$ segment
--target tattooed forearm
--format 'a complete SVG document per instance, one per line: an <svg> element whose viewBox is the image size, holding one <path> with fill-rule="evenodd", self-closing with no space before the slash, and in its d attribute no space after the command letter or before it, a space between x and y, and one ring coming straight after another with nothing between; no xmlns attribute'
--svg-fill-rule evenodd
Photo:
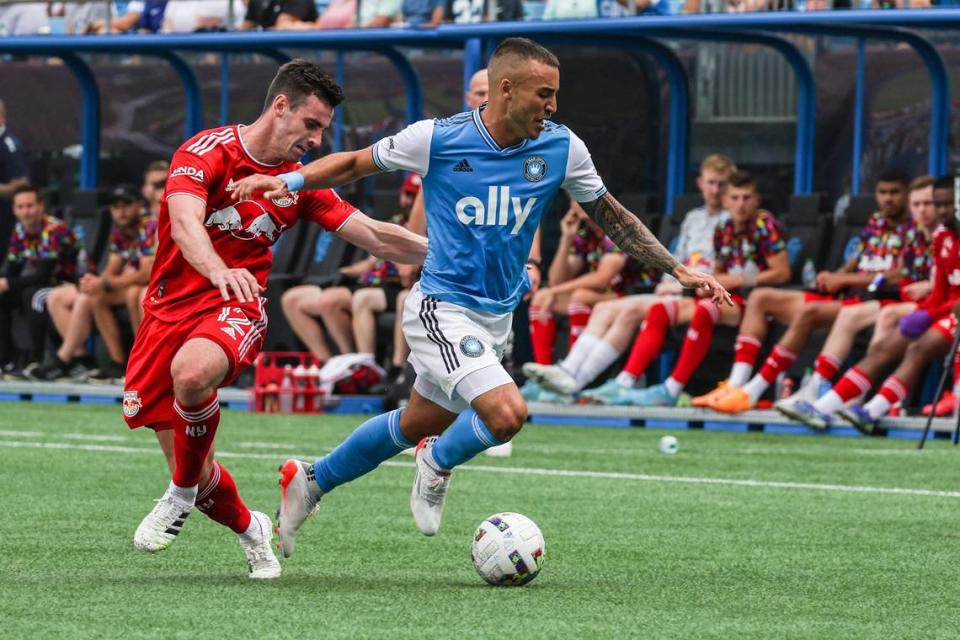
<svg viewBox="0 0 960 640"><path fill-rule="evenodd" d="M657 239L653 233L633 214L625 209L611 194L607 193L598 199L581 205L594 221L603 228L609 238L625 253L644 263L667 273L672 273L679 263Z"/></svg>

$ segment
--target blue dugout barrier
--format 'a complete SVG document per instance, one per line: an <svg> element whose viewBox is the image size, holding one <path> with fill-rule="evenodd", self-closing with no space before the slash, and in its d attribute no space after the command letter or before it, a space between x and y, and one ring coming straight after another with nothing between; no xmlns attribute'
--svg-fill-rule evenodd
<svg viewBox="0 0 960 640"><path fill-rule="evenodd" d="M102 53L155 55L164 58L180 74L188 101L185 128L189 134L203 127L199 89L194 75L176 52L199 51L224 53L220 113L222 121L228 116L229 53L264 52L278 61L285 60L284 48L338 51L365 51L385 55L394 65L406 85L408 123L420 118L422 95L416 71L398 47L459 49L464 51L464 83L483 63L483 55L501 38L519 35L560 43L564 40L592 46L617 46L651 54L664 69L670 88L669 145L665 189L668 205L683 188L686 169L688 129L688 96L677 70L676 55L657 41L678 39L761 44L775 49L787 59L797 79L798 93L794 189L797 194L812 191L813 142L815 127L815 79L804 57L795 46L773 34L794 33L900 41L909 45L920 55L930 75L932 100L928 172L938 176L947 170L949 107L949 79L941 57L929 40L903 27L955 29L960 25L960 11L949 9L922 10L783 12L743 14L704 14L681 16L644 16L625 18L441 26L432 30L398 29L286 32L245 32L177 35L37 36L0 38L0 53L61 57L80 83L83 102L81 188L94 188L97 184L97 159L99 148L99 101L94 77L77 54ZM857 65L854 136L855 174L859 171L863 120L863 68ZM859 185L858 174L851 183Z"/></svg>

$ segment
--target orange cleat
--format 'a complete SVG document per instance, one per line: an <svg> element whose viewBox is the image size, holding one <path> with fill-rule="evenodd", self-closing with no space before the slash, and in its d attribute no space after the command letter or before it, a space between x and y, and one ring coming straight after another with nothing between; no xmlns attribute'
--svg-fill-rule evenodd
<svg viewBox="0 0 960 640"><path fill-rule="evenodd" d="M708 407L728 393L732 388L726 380L720 382L716 388L706 394L699 396L693 398L691 402L694 407L699 407L704 408Z"/></svg>
<svg viewBox="0 0 960 640"><path fill-rule="evenodd" d="M750 400L749 396L745 390L741 388L730 388L725 395L707 406L716 411L724 413L740 413L751 409L755 406Z"/></svg>
<svg viewBox="0 0 960 640"><path fill-rule="evenodd" d="M924 416L929 416L932 410L934 415L938 417L949 416L953 414L955 410L957 401L956 397L952 391L946 390L939 401L934 408L932 404L925 405L922 411Z"/></svg>

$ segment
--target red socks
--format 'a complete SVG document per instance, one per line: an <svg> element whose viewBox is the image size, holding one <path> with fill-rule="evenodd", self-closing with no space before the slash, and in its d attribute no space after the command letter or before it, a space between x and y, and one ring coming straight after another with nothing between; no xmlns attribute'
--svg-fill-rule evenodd
<svg viewBox="0 0 960 640"><path fill-rule="evenodd" d="M833 390L845 403L857 397L868 393L873 386L873 380L857 367L851 367L833 387Z"/></svg>
<svg viewBox="0 0 960 640"><path fill-rule="evenodd" d="M780 372L788 368L791 363L796 359L797 355L790 351L779 344L777 344L774 348L758 374L769 384L773 384Z"/></svg>
<svg viewBox="0 0 960 640"><path fill-rule="evenodd" d="M245 504L239 494L235 483L229 472L219 462L215 462L207 483L198 494L196 501L196 508L214 521L229 528L238 534L244 533L249 527L251 520L250 511Z"/></svg>
<svg viewBox="0 0 960 640"><path fill-rule="evenodd" d="M623 371L639 378L662 348L668 328L673 323L665 303L657 303L651 307L643 324L639 334L636 338Z"/></svg>
<svg viewBox="0 0 960 640"><path fill-rule="evenodd" d="M817 357L815 362L814 371L818 374L825 380L832 381L838 372L840 364L836 357L828 353L820 353Z"/></svg>
<svg viewBox="0 0 960 640"><path fill-rule="evenodd" d="M529 311L530 328L532 347L535 361L540 364L552 364L554 348L556 337L556 321L549 309L542 309L538 307L530 306Z"/></svg>
<svg viewBox="0 0 960 640"><path fill-rule="evenodd" d="M749 365L752 370L759 355L761 344L759 340L753 336L748 334L741 333L737 335L735 345L734 362Z"/></svg>
<svg viewBox="0 0 960 640"><path fill-rule="evenodd" d="M883 384L877 394L882 396L892 405L903 400L908 394L908 390L905 384L898 377L891 375Z"/></svg>
<svg viewBox="0 0 960 640"><path fill-rule="evenodd" d="M690 324L675 367L671 375L674 380L686 385L707 354L711 344L715 325L718 319L718 311L715 304L710 301L700 301L696 308Z"/></svg>
<svg viewBox="0 0 960 640"><path fill-rule="evenodd" d="M174 401L173 423L174 427L174 452L176 465L173 475L173 482L180 487L190 487L197 486L200 480L203 464L211 448L220 419L220 407L216 392L199 405L190 407L181 405L178 401Z"/></svg>
<svg viewBox="0 0 960 640"><path fill-rule="evenodd" d="M586 326L589 320L591 313L591 307L580 303L570 303L568 307L569 327L569 344L568 348L571 348Z"/></svg>

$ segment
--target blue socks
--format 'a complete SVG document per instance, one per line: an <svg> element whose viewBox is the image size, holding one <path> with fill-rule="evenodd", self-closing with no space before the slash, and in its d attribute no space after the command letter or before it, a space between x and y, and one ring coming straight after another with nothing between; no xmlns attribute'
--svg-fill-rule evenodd
<svg viewBox="0 0 960 640"><path fill-rule="evenodd" d="M441 469L449 470L468 461L481 452L489 448L504 443L494 437L476 412L471 408L461 413L448 429L438 439L431 451L434 460Z"/></svg>
<svg viewBox="0 0 960 640"><path fill-rule="evenodd" d="M352 434L331 452L314 463L314 472L317 485L326 493L338 486L353 480L375 469L380 463L413 446L400 432L400 416L403 410L399 409L370 419L357 428Z"/></svg>

